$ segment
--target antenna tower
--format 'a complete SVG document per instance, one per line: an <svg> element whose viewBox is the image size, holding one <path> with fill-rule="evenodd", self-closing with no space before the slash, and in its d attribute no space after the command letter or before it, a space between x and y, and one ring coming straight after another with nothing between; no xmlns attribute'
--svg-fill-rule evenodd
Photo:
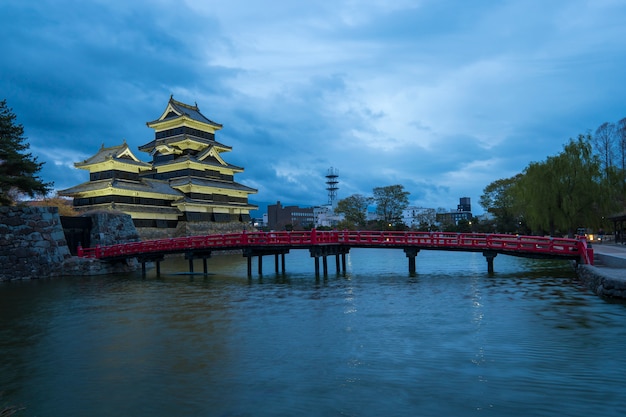
<svg viewBox="0 0 626 417"><path fill-rule="evenodd" d="M338 180L338 172L339 171L332 167L328 169L326 177L326 182L328 194L328 202L331 207L334 207L337 191L339 189L337 185L339 181Z"/></svg>

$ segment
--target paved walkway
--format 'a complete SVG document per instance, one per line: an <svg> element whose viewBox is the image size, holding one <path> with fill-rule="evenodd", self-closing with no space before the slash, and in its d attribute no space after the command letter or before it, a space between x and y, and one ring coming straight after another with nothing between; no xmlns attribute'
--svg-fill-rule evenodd
<svg viewBox="0 0 626 417"><path fill-rule="evenodd" d="M594 243L592 246L594 253L595 263L594 267L598 268L602 274L615 279L626 280L626 245L620 244L600 244Z"/></svg>
<svg viewBox="0 0 626 417"><path fill-rule="evenodd" d="M593 243L592 246L594 253L609 255L615 257L626 259L626 245L610 243L611 244L601 244Z"/></svg>

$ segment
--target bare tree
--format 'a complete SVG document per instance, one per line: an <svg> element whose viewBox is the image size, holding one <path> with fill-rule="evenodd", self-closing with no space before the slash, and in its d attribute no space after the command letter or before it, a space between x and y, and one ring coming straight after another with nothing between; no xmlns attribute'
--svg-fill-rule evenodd
<svg viewBox="0 0 626 417"><path fill-rule="evenodd" d="M613 160L615 148L616 127L613 123L605 122L597 128L593 137L593 147L597 152L604 167L605 174L608 179L610 169L613 165Z"/></svg>
<svg viewBox="0 0 626 417"><path fill-rule="evenodd" d="M621 168L623 172L626 172L626 118L622 118L617 124L616 130L617 136L617 140L618 156L621 160Z"/></svg>

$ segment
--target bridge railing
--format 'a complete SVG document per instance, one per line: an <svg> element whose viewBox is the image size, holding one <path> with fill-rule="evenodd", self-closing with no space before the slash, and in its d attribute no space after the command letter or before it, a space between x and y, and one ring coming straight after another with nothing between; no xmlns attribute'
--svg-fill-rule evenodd
<svg viewBox="0 0 626 417"><path fill-rule="evenodd" d="M135 242L92 248L79 248L78 254L83 257L102 258L124 257L137 254L179 252L197 249L219 249L240 248L250 246L276 246L297 247L333 244L366 247L387 247L420 246L432 248L453 249L509 251L546 254L579 255L587 262L592 263L592 251L588 248L584 239L576 239L495 234L404 231L318 231L314 229L310 231L276 232L249 232L183 237Z"/></svg>
<svg viewBox="0 0 626 417"><path fill-rule="evenodd" d="M456 233L434 232L409 232L350 231L346 232L338 232L338 243L363 246L382 246L415 245L445 248L488 249L499 250L519 250L527 252L541 252L571 254L579 251L578 241L574 239L531 236L524 236L500 234Z"/></svg>

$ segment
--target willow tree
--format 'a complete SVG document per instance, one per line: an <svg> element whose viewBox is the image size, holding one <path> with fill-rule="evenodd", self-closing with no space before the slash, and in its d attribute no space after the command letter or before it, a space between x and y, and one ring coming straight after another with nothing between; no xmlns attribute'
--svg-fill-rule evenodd
<svg viewBox="0 0 626 417"><path fill-rule="evenodd" d="M558 231L572 235L578 226L595 227L601 225L601 214L609 210L609 201L599 159L592 151L590 135L579 135L577 140L571 139L560 154L547 158L546 162L532 163L526 168L514 191L516 204L523 213L527 223L534 231L548 231L552 236Z"/></svg>

